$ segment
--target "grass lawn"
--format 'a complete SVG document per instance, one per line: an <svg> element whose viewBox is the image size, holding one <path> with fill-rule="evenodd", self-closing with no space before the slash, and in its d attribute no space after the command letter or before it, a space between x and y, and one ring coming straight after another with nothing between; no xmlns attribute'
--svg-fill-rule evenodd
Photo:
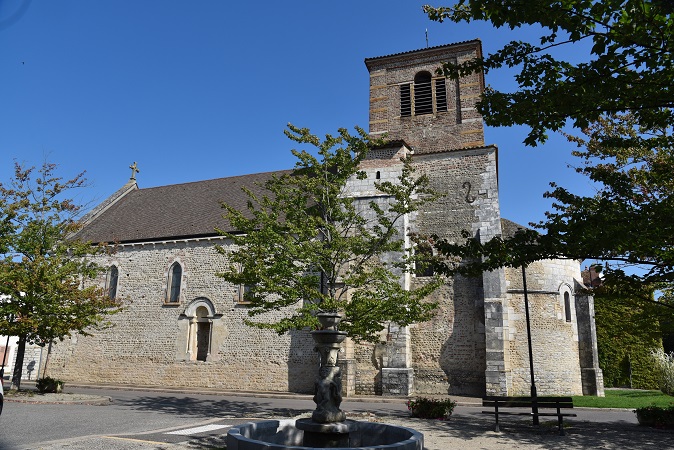
<svg viewBox="0 0 674 450"><path fill-rule="evenodd" d="M657 406L668 406L674 403L674 397L666 395L658 390L643 390L621 389L607 389L605 392L605 397L583 396L573 396L573 403L575 407L619 408L626 408L633 409L654 404Z"/></svg>

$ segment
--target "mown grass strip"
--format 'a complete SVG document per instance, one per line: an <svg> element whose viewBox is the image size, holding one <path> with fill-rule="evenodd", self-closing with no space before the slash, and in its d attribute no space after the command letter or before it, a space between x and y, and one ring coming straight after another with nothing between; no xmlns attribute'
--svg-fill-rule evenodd
<svg viewBox="0 0 674 450"><path fill-rule="evenodd" d="M657 390L610 389L605 391L605 397L583 396L573 396L573 401L574 407L618 408L624 408L633 409L653 405L665 407L674 404L674 397L666 395Z"/></svg>

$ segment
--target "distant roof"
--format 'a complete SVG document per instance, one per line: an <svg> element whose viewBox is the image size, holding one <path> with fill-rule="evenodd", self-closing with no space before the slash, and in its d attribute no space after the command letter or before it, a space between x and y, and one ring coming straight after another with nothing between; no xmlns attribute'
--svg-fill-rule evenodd
<svg viewBox="0 0 674 450"><path fill-rule="evenodd" d="M127 193L98 215L92 218L75 237L81 240L97 243L113 243L138 242L213 236L217 236L216 227L228 231L235 231L228 228L229 224L222 216L224 212L220 203L225 202L242 211L246 210L248 197L242 188L246 188L259 195L264 191L263 184L275 174L279 175L291 171L277 171L163 186L143 189L135 189Z"/></svg>
<svg viewBox="0 0 674 450"><path fill-rule="evenodd" d="M517 231L521 229L527 230L531 228L516 223L512 221L507 219L501 218L502 238L510 238L514 236Z"/></svg>

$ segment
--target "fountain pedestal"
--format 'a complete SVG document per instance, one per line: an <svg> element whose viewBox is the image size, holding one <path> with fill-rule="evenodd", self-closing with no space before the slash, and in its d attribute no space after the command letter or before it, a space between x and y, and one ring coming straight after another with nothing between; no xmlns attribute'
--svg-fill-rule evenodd
<svg viewBox="0 0 674 450"><path fill-rule="evenodd" d="M399 450L423 450L423 435L411 429L378 423L346 420L344 412L339 409L342 400L341 370L337 363L337 357L341 344L347 336L346 332L338 331L337 326L342 317L337 313L319 313L318 318L324 328L311 333L316 344L315 349L320 355L321 363L315 382L314 402L317 406L310 419L279 421L274 420L250 423L229 430L227 438L227 450L272 450L332 448L339 449L349 448Z"/></svg>

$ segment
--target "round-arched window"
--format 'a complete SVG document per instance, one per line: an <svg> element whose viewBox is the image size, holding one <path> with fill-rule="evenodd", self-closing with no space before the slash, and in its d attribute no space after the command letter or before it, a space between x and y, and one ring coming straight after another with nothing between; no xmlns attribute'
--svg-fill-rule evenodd
<svg viewBox="0 0 674 450"><path fill-rule="evenodd" d="M433 114L432 80L432 75L428 72L424 71L416 74L414 80L414 110L416 115Z"/></svg>

